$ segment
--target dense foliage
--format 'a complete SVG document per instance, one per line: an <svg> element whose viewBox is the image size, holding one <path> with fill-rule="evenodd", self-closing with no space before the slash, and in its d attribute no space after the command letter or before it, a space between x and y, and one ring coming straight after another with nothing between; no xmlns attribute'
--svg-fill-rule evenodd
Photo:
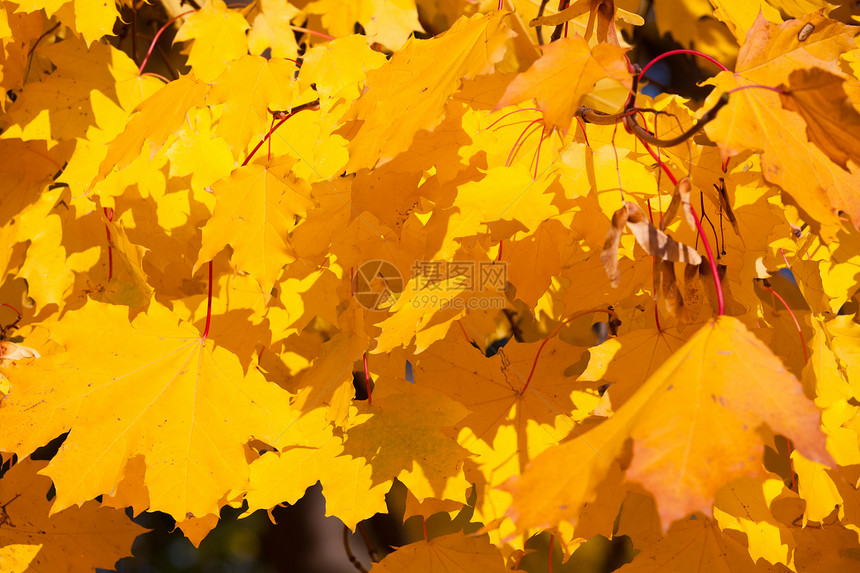
<svg viewBox="0 0 860 573"><path fill-rule="evenodd" d="M385 0L258 0L244 7L211 0L202 5L3 0L0 4L0 158L1 316L0 441L0 569L7 571L85 571L114 565L141 531L123 512L165 512L196 545L212 530L226 505L250 513L296 502L319 481L328 512L351 529L386 508L385 495L397 481L408 489L403 518L449 514L459 528L406 545L373 565L373 571L497 571L545 567L595 538L628 538L637 555L621 571L851 570L860 556L860 327L854 317L860 269L860 55L847 11L819 0L725 0L643 3L584 0L570 2ZM674 93L659 68L680 57L709 76L689 100ZM651 62L635 40L667 34L686 49ZM524 550L536 534L551 539L538 565ZM65 440L48 462L27 457L61 435Z"/></svg>

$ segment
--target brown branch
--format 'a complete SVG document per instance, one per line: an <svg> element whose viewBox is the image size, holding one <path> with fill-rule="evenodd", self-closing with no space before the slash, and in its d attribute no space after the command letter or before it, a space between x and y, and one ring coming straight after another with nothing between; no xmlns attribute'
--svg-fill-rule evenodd
<svg viewBox="0 0 860 573"><path fill-rule="evenodd" d="M345 550L350 562L356 569L362 573L368 573L368 570L364 568L362 564L358 560L351 551L349 543L349 535L350 531L348 527L344 524L343 531L343 542Z"/></svg>
<svg viewBox="0 0 860 573"><path fill-rule="evenodd" d="M717 112L728 103L728 97L724 95L717 102L712 109L708 111L692 126L682 134L672 139L661 139L656 137L645 128L637 123L635 117L636 113L648 111L654 112L654 110L642 109L634 107L615 114L609 114L592 109L585 106L579 106L575 114L576 117L580 117L584 122L599 125L611 125L621 122L633 133L643 141L649 144L659 147L670 147L683 143L716 117Z"/></svg>
<svg viewBox="0 0 860 573"><path fill-rule="evenodd" d="M372 562L379 562L379 556L374 544L364 524L362 523L358 523L357 528L367 548L369 556Z"/></svg>

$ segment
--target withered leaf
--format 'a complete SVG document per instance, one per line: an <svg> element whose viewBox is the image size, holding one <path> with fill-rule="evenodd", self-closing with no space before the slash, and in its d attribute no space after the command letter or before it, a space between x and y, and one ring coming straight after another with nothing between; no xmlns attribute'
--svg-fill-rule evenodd
<svg viewBox="0 0 860 573"><path fill-rule="evenodd" d="M630 228L639 243L647 253L663 261L682 262L698 266L703 258L692 248L676 241L655 227L645 216L644 212L634 202L626 202L624 206L613 214L612 222L601 255L601 259L609 277L613 287L617 286L620 279L618 269L618 249L622 230L624 225Z"/></svg>
<svg viewBox="0 0 860 573"><path fill-rule="evenodd" d="M5 340L0 342L0 360L8 360L12 361L19 360L26 358L40 358L40 353L34 349Z"/></svg>
<svg viewBox="0 0 860 573"><path fill-rule="evenodd" d="M690 200L691 183L688 176L679 180L675 188L670 204L667 209L662 221L661 227L664 228L671 223L680 205L683 205L684 216L691 229L696 230L695 219L693 215Z"/></svg>
<svg viewBox="0 0 860 573"><path fill-rule="evenodd" d="M692 248L676 241L655 227L648 219L636 203L628 202L624 205L628 213L627 225L631 230L639 243L647 253L662 260L698 264L702 261L701 256Z"/></svg>
<svg viewBox="0 0 860 573"><path fill-rule="evenodd" d="M601 255L601 259L611 282L613 288L618 286L620 279L620 275L618 267L618 250L623 229L627 223L628 217L628 210L625 206L615 212L613 215L609 232L607 235Z"/></svg>
<svg viewBox="0 0 860 573"><path fill-rule="evenodd" d="M684 299L677 283L674 263L667 261L655 261L654 278L654 296L662 298L666 311L672 316L679 316L684 307Z"/></svg>

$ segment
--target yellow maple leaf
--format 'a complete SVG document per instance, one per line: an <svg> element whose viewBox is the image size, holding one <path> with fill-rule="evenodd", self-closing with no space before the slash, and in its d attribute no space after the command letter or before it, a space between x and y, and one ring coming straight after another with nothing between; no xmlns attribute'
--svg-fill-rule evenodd
<svg viewBox="0 0 860 573"><path fill-rule="evenodd" d="M714 16L725 23L739 43L743 44L759 15L771 22L782 23L781 12L798 18L819 10L826 13L835 8L834 4L820 0L755 0L748 2L733 0L709 0L715 9Z"/></svg>
<svg viewBox="0 0 860 573"><path fill-rule="evenodd" d="M800 385L768 349L736 319L722 316L701 328L681 349L673 353L613 417L580 438L546 451L531 462L523 477L509 485L515 495L511 513L521 531L576 516L629 436L634 439L633 462L627 474L654 492L665 525L694 511L709 511L714 493L728 478L761 473L761 466L755 456L736 457L735 451L753 452L760 442L755 429L762 423L794 440L799 450L820 460L828 460L820 427L820 413L803 395ZM716 461L732 459L731 468ZM558 467L568 468L563 476L558 475ZM569 470L582 467L587 473Z"/></svg>
<svg viewBox="0 0 860 573"><path fill-rule="evenodd" d="M462 461L469 453L458 444L450 429L467 414L466 408L456 401L422 386L380 378L375 383L381 391L375 392L372 405L361 404L357 406L358 416L346 431L344 452L354 458L364 458L371 467L374 485L397 478L420 499L427 497L460 497L459 501L465 502L465 494L468 484L462 476Z"/></svg>
<svg viewBox="0 0 860 573"><path fill-rule="evenodd" d="M713 17L714 9L708 0L686 0L685 2L669 3L655 3L654 8L656 25L661 37L668 33L681 45L704 53L727 65L737 58L738 42L727 26ZM716 73L717 67L700 60L701 65Z"/></svg>
<svg viewBox="0 0 860 573"><path fill-rule="evenodd" d="M746 547L733 536L724 536L717 525L713 520L699 514L692 519L674 523L663 537L648 545L635 557L633 562L623 567L624 573L655 573L667 571L698 573L753 573L760 572L775 573L786 570L762 562L754 563L751 558Z"/></svg>
<svg viewBox="0 0 860 573"><path fill-rule="evenodd" d="M527 71L517 76L507 89L496 107L498 109L534 98L543 114L546 125L555 127L566 133L583 96L592 90L596 82L605 78L615 79L629 89L631 85L631 79L624 54L626 50L619 47L603 43L591 48L583 37L576 35L552 43L544 49L544 54Z"/></svg>
<svg viewBox="0 0 860 573"><path fill-rule="evenodd" d="M189 109L187 119L180 131L176 140L170 147L163 151L170 163L169 177L184 177L190 175L192 189L205 189L218 180L229 176L233 168L233 157L227 142L212 133L212 120L213 114L211 109Z"/></svg>
<svg viewBox="0 0 860 573"><path fill-rule="evenodd" d="M63 189L56 189L43 193L37 202L22 211L20 224L16 225L17 242L29 241L28 254L23 264L18 271L18 275L27 281L29 297L33 299L35 308L40 309L49 304L55 304L62 308L65 299L71 292L76 277L68 262L68 250L63 246L62 215L68 214L54 210Z"/></svg>
<svg viewBox="0 0 860 573"><path fill-rule="evenodd" d="M367 38L393 50L400 50L414 31L424 31L418 18L415 0L362 0L345 4L337 0L316 0L307 4L304 9L307 13L321 15L323 25L333 36L340 37L355 33L354 25L356 21L362 25Z"/></svg>
<svg viewBox="0 0 860 573"><path fill-rule="evenodd" d="M49 17L57 14L58 18L70 28L80 34L89 46L106 35L113 35L112 31L119 14L114 1L94 0L23 0L17 3L20 11L31 13L43 8Z"/></svg>
<svg viewBox="0 0 860 573"><path fill-rule="evenodd" d="M346 169L352 171L388 161L408 147L419 129L432 129L440 122L447 99L459 88L461 79L468 78L491 71L494 64L502 58L505 44L511 33L503 23L503 15L497 14L461 18L441 36L428 40L412 40L385 65L368 73L367 89L343 118L356 121L354 133L346 135L350 141L350 159Z"/></svg>
<svg viewBox="0 0 860 573"><path fill-rule="evenodd" d="M0 118L0 123L9 136L16 132L7 128L20 129L26 139L64 140L87 136L90 130L98 127L112 137L116 136L125 124L129 112L162 83L152 78L141 77L135 64L126 54L109 45L98 43L89 47L78 38L69 38L60 42L43 47L38 50L54 64L55 70L40 81L26 84L17 102L9 107L8 114Z"/></svg>
<svg viewBox="0 0 860 573"><path fill-rule="evenodd" d="M303 62L299 72L298 80L301 90L308 89L313 83L316 92L325 97L334 97L339 94L351 101L358 97L361 87L369 71L379 68L387 62L385 55L369 48L365 36L352 35L336 39L324 45L314 46L303 55Z"/></svg>
<svg viewBox="0 0 860 573"><path fill-rule="evenodd" d="M207 99L207 104L223 104L223 109L216 131L217 135L227 141L236 159L244 150L248 143L256 135L260 140L267 134L272 124L272 116L267 110L290 110L295 96L294 64L286 60L273 58L268 60L260 56L248 56L240 58L226 65L224 72L214 81L214 85Z"/></svg>
<svg viewBox="0 0 860 573"><path fill-rule="evenodd" d="M186 115L191 108L201 106L210 87L188 75L167 84L140 104L124 129L109 146L107 153L98 170L99 179L106 177L113 170L119 170L141 156L142 149L148 141L148 146L143 152L151 158L180 127L186 120Z"/></svg>
<svg viewBox="0 0 860 573"><path fill-rule="evenodd" d="M714 502L714 516L722 531L730 530L743 532L747 537L750 555L756 563L761 559L773 564L780 564L793 568L793 554L795 543L789 527L779 522L773 515L771 507L775 499L787 490L781 480L746 477L742 477L728 483L717 491Z"/></svg>
<svg viewBox="0 0 860 573"><path fill-rule="evenodd" d="M204 81L212 81L225 70L229 62L248 53L248 43L245 32L250 26L240 12L230 10L222 0L208 0L202 9L189 16L175 36L175 42L192 41L188 54L188 62L197 77Z"/></svg>
<svg viewBox="0 0 860 573"><path fill-rule="evenodd" d="M390 486L390 480L379 483L372 483L372 467L364 461L344 454L342 439L333 435L325 408L317 408L299 418L289 431L290 443L281 447L281 451L266 453L251 464L250 477L250 490L247 496L248 508L246 515L258 509L268 510L280 503L296 503L304 494L306 489L318 481L321 482L326 500L326 515L334 515L354 530L358 522L386 509L384 497Z"/></svg>
<svg viewBox="0 0 860 573"><path fill-rule="evenodd" d="M94 501L49 516L51 503L46 496L52 484L48 478L37 473L45 468L47 461L21 460L5 473L0 481L0 564L6 573L25 573L29 571L61 571L71 573L89 573L95 568L112 569L118 559L131 555L131 544L135 537L145 532L143 528L129 520L122 511L101 507Z"/></svg>
<svg viewBox="0 0 860 573"><path fill-rule="evenodd" d="M256 163L238 168L227 178L213 185L216 200L215 211L203 230L203 243L194 269L211 260L229 243L233 248L232 261L237 267L250 273L259 283L263 294L269 293L283 266L297 257L287 235L296 225L296 217L303 218L313 205L308 184L290 174L295 159L281 156L264 165Z"/></svg>
<svg viewBox="0 0 860 573"><path fill-rule="evenodd" d="M517 297L531 307L535 306L539 298L544 294L551 283L552 276L560 274L561 264L559 248L568 234L567 229L556 220L548 220L543 222L533 234L505 245L505 257L507 264L507 278L516 288Z"/></svg>
<svg viewBox="0 0 860 573"><path fill-rule="evenodd" d="M789 87L781 86L787 93L780 95L785 108L800 114L807 123L807 137L844 169L848 169L847 163L849 158L856 164L860 164L860 137L857 132L860 128L860 115L849 100L843 88L844 79L830 72L818 68L794 70L789 76Z"/></svg>
<svg viewBox="0 0 860 573"><path fill-rule="evenodd" d="M263 0L255 6L253 13L249 14L251 22L251 28L248 34L248 47L251 54L260 55L268 48L272 57L295 59L298 55L298 48L291 23L300 13L299 9L286 2L275 0Z"/></svg>
<svg viewBox="0 0 860 573"><path fill-rule="evenodd" d="M501 573L508 571L500 552L485 538L456 533L412 543L387 556L373 567L380 573L397 573L411 568L429 573L452 573L466 571L477 573ZM469 555L464 564L463 555Z"/></svg>
<svg viewBox="0 0 860 573"><path fill-rule="evenodd" d="M778 94L764 89L748 88L730 95L728 105L704 128L708 135L720 145L725 159L745 149L763 150L762 171L768 181L778 185L811 217L822 224L825 240L833 238L838 221L837 211L844 210L856 225L860 224L860 201L856 201L856 190L860 184L860 166L853 166L850 172L842 169L806 139L807 124L800 115L783 110ZM735 74L723 71L713 79L719 93L756 84L771 85L787 82L791 71L799 65L819 68L840 74L837 62L838 55L853 48L854 28L815 15L808 23L814 26L815 32L803 41L797 39L806 23L800 20L791 20L783 24L773 24L760 17L751 31L749 40L741 49ZM710 103L720 96L713 94Z"/></svg>
<svg viewBox="0 0 860 573"><path fill-rule="evenodd" d="M169 513L178 521L218 513L220 501L229 490L248 486L248 468L243 447L249 439L274 440L296 415L289 405L290 395L268 381L253 367L243 375L237 356L200 338L199 332L156 302L129 324L125 308L89 301L81 310L67 312L62 323L50 324L51 337L65 347L65 351L40 358L30 365L20 365L8 375L13 389L4 399L0 419L5 429L0 449L24 455L63 432L71 430L62 450L42 473L51 477L57 490L53 513L115 490L130 460L139 454L146 460L145 485L149 490L150 509ZM63 373L62 391L51 391L53 378ZM43 412L35 426L26 420L35 412ZM82 337L82 329L91 334Z"/></svg>
<svg viewBox="0 0 860 573"><path fill-rule="evenodd" d="M0 85L5 91L22 89L32 46L41 36L43 32L43 21L40 13L15 13L15 5L5 2L0 7ZM4 97L0 102L0 110L5 111L8 102Z"/></svg>

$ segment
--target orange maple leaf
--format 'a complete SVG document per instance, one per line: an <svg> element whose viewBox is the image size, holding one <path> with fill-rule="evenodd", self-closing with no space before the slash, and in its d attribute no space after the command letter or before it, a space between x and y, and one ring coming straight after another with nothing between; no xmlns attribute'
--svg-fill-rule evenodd
<svg viewBox="0 0 860 573"><path fill-rule="evenodd" d="M575 440L544 452L532 461L522 477L509 483L515 499L511 513L520 529L553 524L562 519L575 518L629 437L634 439L634 456L627 476L640 482L655 495L664 526L695 511L710 512L714 492L729 478L762 473L763 469L756 456L736 456L737 451L752 452L761 442L755 431L762 423L794 440L800 450L819 460L827 460L818 409L805 397L799 384L775 356L736 319L724 316L702 327L682 348L674 353L625 404L614 417ZM559 475L558 468L565 468L564 475Z"/></svg>
<svg viewBox="0 0 860 573"><path fill-rule="evenodd" d="M583 96L592 91L596 82L604 78L613 78L629 89L632 81L625 56L626 49L608 44L599 44L592 49L584 38L577 35L554 42L545 48L544 53L527 71L517 76L507 89L495 110L534 98L543 114L547 126L555 127L566 133Z"/></svg>

